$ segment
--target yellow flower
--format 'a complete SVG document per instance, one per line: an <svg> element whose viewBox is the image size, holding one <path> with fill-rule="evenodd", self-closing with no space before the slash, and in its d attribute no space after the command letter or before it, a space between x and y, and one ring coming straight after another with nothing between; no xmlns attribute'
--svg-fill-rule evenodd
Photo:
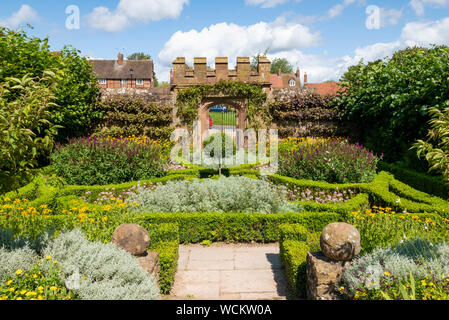
<svg viewBox="0 0 449 320"><path fill-rule="evenodd" d="M12 280L10 280L6 282L6 285L9 286L12 282Z"/></svg>
<svg viewBox="0 0 449 320"><path fill-rule="evenodd" d="M41 286L40 286L36 289L39 291L43 291L44 288Z"/></svg>
<svg viewBox="0 0 449 320"><path fill-rule="evenodd" d="M47 257L46 255L46 259L49 260L52 258L52 257L48 255Z"/></svg>
<svg viewBox="0 0 449 320"><path fill-rule="evenodd" d="M22 295L26 294L27 290L23 290L19 293Z"/></svg>
<svg viewBox="0 0 449 320"><path fill-rule="evenodd" d="M9 288L8 291L11 292L15 292L15 288Z"/></svg>
<svg viewBox="0 0 449 320"><path fill-rule="evenodd" d="M33 291L26 293L27 298L29 296L33 296L37 295L37 293Z"/></svg>
<svg viewBox="0 0 449 320"><path fill-rule="evenodd" d="M20 269L16 271L16 275L20 275L24 272Z"/></svg>
<svg viewBox="0 0 449 320"><path fill-rule="evenodd" d="M427 286L427 284L425 280L422 280L421 282L422 286Z"/></svg>
<svg viewBox="0 0 449 320"><path fill-rule="evenodd" d="M57 289L57 287L55 286L51 286L50 289L52 291L56 291Z"/></svg>
<svg viewBox="0 0 449 320"><path fill-rule="evenodd" d="M388 277L388 276L392 275L388 272L385 272L384 275Z"/></svg>
<svg viewBox="0 0 449 320"><path fill-rule="evenodd" d="M43 298L40 294L38 297L38 300L43 300Z"/></svg>
<svg viewBox="0 0 449 320"><path fill-rule="evenodd" d="M345 289L342 285L339 289L341 290L339 291L343 291Z"/></svg>
<svg viewBox="0 0 449 320"><path fill-rule="evenodd" d="M35 279L39 276L37 274L33 274L33 278Z"/></svg>
<svg viewBox="0 0 449 320"><path fill-rule="evenodd" d="M56 262L54 259L53 264L57 264L57 260Z"/></svg>
<svg viewBox="0 0 449 320"><path fill-rule="evenodd" d="M105 222L109 219L107 217L103 217L102 220L104 222Z"/></svg>
<svg viewBox="0 0 449 320"><path fill-rule="evenodd" d="M17 298L15 299L17 300L24 300L20 297L19 297Z"/></svg>

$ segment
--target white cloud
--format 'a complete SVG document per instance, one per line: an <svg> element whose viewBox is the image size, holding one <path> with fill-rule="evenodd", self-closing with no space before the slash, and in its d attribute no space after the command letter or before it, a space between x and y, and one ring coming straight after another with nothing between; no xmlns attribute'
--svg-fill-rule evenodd
<svg viewBox="0 0 449 320"><path fill-rule="evenodd" d="M449 45L449 17L442 20L435 21L429 22L417 22L409 23L403 28L401 37L404 42L407 46L427 46L431 44L442 45Z"/></svg>
<svg viewBox="0 0 449 320"><path fill-rule="evenodd" d="M380 27L385 27L394 25L398 24L400 19L401 19L403 14L403 9L399 10L391 9L389 10L381 7L380 12Z"/></svg>
<svg viewBox="0 0 449 320"><path fill-rule="evenodd" d="M289 23L283 18L279 18L271 23L262 22L248 26L241 26L230 23L221 23L209 26L200 31L192 30L185 32L178 31L167 41L158 56L159 60L159 73L162 73L161 77L168 78L168 72L174 59L179 56L185 56L189 64L193 62L193 57L199 56L208 57L210 65L214 63L214 58L218 56L227 56L231 66L235 61L236 57L241 56L254 56L259 51L270 47L270 52L274 53L316 46L320 43L321 37L318 32L314 33L307 27L300 24Z"/></svg>
<svg viewBox="0 0 449 320"><path fill-rule="evenodd" d="M356 2L356 0L344 0L343 2L332 7L332 8L328 10L327 14L330 19L334 18L342 14L343 10L348 6Z"/></svg>
<svg viewBox="0 0 449 320"><path fill-rule="evenodd" d="M443 7L449 5L449 0L411 0L410 4L414 10L416 14L420 16L424 14L425 10L425 6L438 7Z"/></svg>
<svg viewBox="0 0 449 320"><path fill-rule="evenodd" d="M14 29L22 25L20 24L33 22L38 20L38 16L37 12L28 5L22 5L18 11L14 13L8 18L4 20L0 20L0 26L2 26Z"/></svg>
<svg viewBox="0 0 449 320"><path fill-rule="evenodd" d="M247 5L260 6L263 8L271 8L284 3L288 2L290 0L245 0L245 2Z"/></svg>
<svg viewBox="0 0 449 320"><path fill-rule="evenodd" d="M189 3L189 0L172 0L168 1L164 0L120 0L120 1L116 9L112 11L105 7L96 7L91 13L87 15L87 19L88 23L92 28L99 29L110 32L115 32L120 31L134 23L147 23L150 21L157 21L165 19L174 19L178 18L182 11L184 6Z"/></svg>

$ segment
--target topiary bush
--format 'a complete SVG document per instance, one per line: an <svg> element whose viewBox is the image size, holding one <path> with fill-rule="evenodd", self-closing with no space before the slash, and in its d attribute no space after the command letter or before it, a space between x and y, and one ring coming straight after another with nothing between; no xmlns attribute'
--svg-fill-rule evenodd
<svg viewBox="0 0 449 320"><path fill-rule="evenodd" d="M301 206L286 202L286 190L282 187L276 187L265 181L257 180L245 177L221 177L218 179L214 179L172 182L170 180L166 185L158 186L154 191L141 188L127 199L127 203L131 205L136 204L138 206L131 207L131 211L144 213L157 212L165 213L174 212L251 212L266 213L297 212L302 210Z"/></svg>
<svg viewBox="0 0 449 320"><path fill-rule="evenodd" d="M162 158L160 147L149 140L137 140L125 138L116 139L112 138L93 138L87 138L73 139L69 144L64 146L58 144L51 156L52 167L57 175L65 179L68 184L75 185L102 185L142 180L165 176L164 167L168 160Z"/></svg>
<svg viewBox="0 0 449 320"><path fill-rule="evenodd" d="M370 151L358 144L351 144L346 140L333 139L335 140L320 140L309 142L304 142L298 143L292 148L281 149L279 152L279 175L301 179L320 181L325 181L331 183L364 183L373 181L376 173L376 168L379 158Z"/></svg>

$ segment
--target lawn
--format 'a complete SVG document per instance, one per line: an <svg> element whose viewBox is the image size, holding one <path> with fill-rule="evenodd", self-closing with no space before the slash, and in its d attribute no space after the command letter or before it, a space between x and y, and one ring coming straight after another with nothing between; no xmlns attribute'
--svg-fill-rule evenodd
<svg viewBox="0 0 449 320"><path fill-rule="evenodd" d="M210 112L210 117L211 117L213 121L213 125L224 125L235 126L236 124L236 112L234 111L228 111L227 113L215 112Z"/></svg>

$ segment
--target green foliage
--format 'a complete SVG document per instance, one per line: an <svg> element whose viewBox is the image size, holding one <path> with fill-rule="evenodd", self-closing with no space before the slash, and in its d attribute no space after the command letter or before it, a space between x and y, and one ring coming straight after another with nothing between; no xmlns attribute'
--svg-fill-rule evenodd
<svg viewBox="0 0 449 320"><path fill-rule="evenodd" d="M172 106L163 106L153 103L147 103L142 98L134 97L117 96L101 101L96 108L105 114L105 121L96 129L95 136L127 137L132 135L139 136L146 136L155 140L169 140L173 129L171 128L172 120Z"/></svg>
<svg viewBox="0 0 449 320"><path fill-rule="evenodd" d="M165 175L163 167L166 162L161 156L161 149L150 141L141 144L129 139L101 139L91 138L87 139L86 138L73 140L66 146L58 145L51 157L53 169L57 175L64 178L69 184L76 185L103 185L107 184L141 180L164 176Z"/></svg>
<svg viewBox="0 0 449 320"><path fill-rule="evenodd" d="M387 171L392 174L393 174L396 179L420 191L448 200L449 198L449 185L443 181L441 177L434 177L423 173L417 172L403 168L393 164L389 164L382 161L380 161L378 165L379 170Z"/></svg>
<svg viewBox="0 0 449 320"><path fill-rule="evenodd" d="M342 117L347 120L363 123L360 135L361 142L369 148L379 153L384 152L387 161L399 161L416 140L425 137L428 127L424 125L429 119L428 110L435 108L442 110L447 107L449 93L446 89L449 85L449 49L445 47L436 47L429 49L415 47L396 52L390 59L379 60L366 65L362 62L358 65L350 68L348 72L343 76L341 83L345 94L340 96L336 103Z"/></svg>
<svg viewBox="0 0 449 320"><path fill-rule="evenodd" d="M353 145L345 141L335 140L329 141L325 140L312 143L304 142L299 143L291 150L279 150L279 175L311 180L326 181L332 183L348 183L371 182L375 176L377 163L379 159L371 152L358 144Z"/></svg>
<svg viewBox="0 0 449 320"><path fill-rule="evenodd" d="M379 248L353 262L345 272L343 279L343 287L341 291L348 297L353 299L374 300L388 299L403 300L433 300L448 299L449 295L447 284L449 280L449 247L447 243L435 243L425 240L413 240L393 247Z"/></svg>
<svg viewBox="0 0 449 320"><path fill-rule="evenodd" d="M14 277L8 278L2 283L0 283L0 300L76 300L78 299L77 295L67 289L63 281L60 276L61 270L56 260L56 264L53 260L44 259L43 261L39 260L30 268L23 270L20 268L16 270Z"/></svg>
<svg viewBox="0 0 449 320"><path fill-rule="evenodd" d="M299 91L285 90L278 90L273 92L274 99L269 105L270 114L273 122L279 127L279 134L280 138L297 137L323 137L346 136L347 130L341 120L335 107L332 106L331 102L335 96L323 96L312 90L303 90Z"/></svg>
<svg viewBox="0 0 449 320"><path fill-rule="evenodd" d="M56 98L53 93L56 87L56 75L50 71L45 71L41 79L35 79L25 75L22 79L10 78L0 85L0 193L18 188L20 180L28 177L32 173L32 169L38 166L38 158L42 153L50 151L54 145L54 137L57 133L58 127L51 123L51 109Z"/></svg>
<svg viewBox="0 0 449 320"><path fill-rule="evenodd" d="M285 240L281 245L283 249L282 252L281 259L285 266L285 270L287 279L291 287L296 295L300 298L306 299L306 283L307 277L306 273L307 263L307 254L310 250L306 243L302 241L289 240Z"/></svg>
<svg viewBox="0 0 449 320"><path fill-rule="evenodd" d="M281 69L281 73L286 74L290 74L294 73L293 66L287 59L283 58L276 58L272 60L271 65L271 74L277 74L279 70L279 68Z"/></svg>
<svg viewBox="0 0 449 320"><path fill-rule="evenodd" d="M142 213L151 212L226 212L245 212L272 213L299 212L303 209L298 205L287 203L285 190L276 187L264 181L251 179L249 178L232 176L234 177L221 177L218 179L209 179L201 181L197 180L189 181L170 181L165 185L158 186L155 190L151 189L141 188L137 189L135 193L130 195L126 201L129 204L137 204L138 206L130 208L131 212L138 212Z"/></svg>
<svg viewBox="0 0 449 320"><path fill-rule="evenodd" d="M0 27L0 54L2 58L0 62L0 83L5 82L7 77L22 78L26 75L32 78L41 77L45 70L55 69L63 72L64 76L57 79L59 84L52 89L55 104L50 108L51 114L51 123L65 127L58 134L57 141L64 141L72 137L85 135L89 131L91 123L102 117L101 112L97 112L94 107L99 90L95 76L92 72L92 66L86 58L82 58L79 51L68 47L56 53L49 51L48 38L42 39L31 37L23 30L15 31ZM15 96L10 98L14 100Z"/></svg>
<svg viewBox="0 0 449 320"><path fill-rule="evenodd" d="M425 142L419 139L413 148L417 150L418 157L425 157L430 166L430 170L434 170L442 173L444 179L449 183L449 99L444 102L445 108L442 112L437 108L430 109L429 113L433 119L430 122L431 129L429 132L429 141Z"/></svg>
<svg viewBox="0 0 449 320"><path fill-rule="evenodd" d="M196 120L198 115L198 108L203 98L210 96L223 96L238 97L246 99L247 114L250 127L255 128L261 127L261 125L259 117L266 119L269 113L264 104L268 96L261 86L235 81L221 81L213 85L204 85L192 87L182 90L178 94L176 104L178 108L177 116L181 119L184 124L191 126L194 120Z"/></svg>
<svg viewBox="0 0 449 320"><path fill-rule="evenodd" d="M252 71L257 71L259 59L261 57L266 57L269 51L269 48L267 48L262 52L259 50L257 54L251 58L250 66Z"/></svg>

